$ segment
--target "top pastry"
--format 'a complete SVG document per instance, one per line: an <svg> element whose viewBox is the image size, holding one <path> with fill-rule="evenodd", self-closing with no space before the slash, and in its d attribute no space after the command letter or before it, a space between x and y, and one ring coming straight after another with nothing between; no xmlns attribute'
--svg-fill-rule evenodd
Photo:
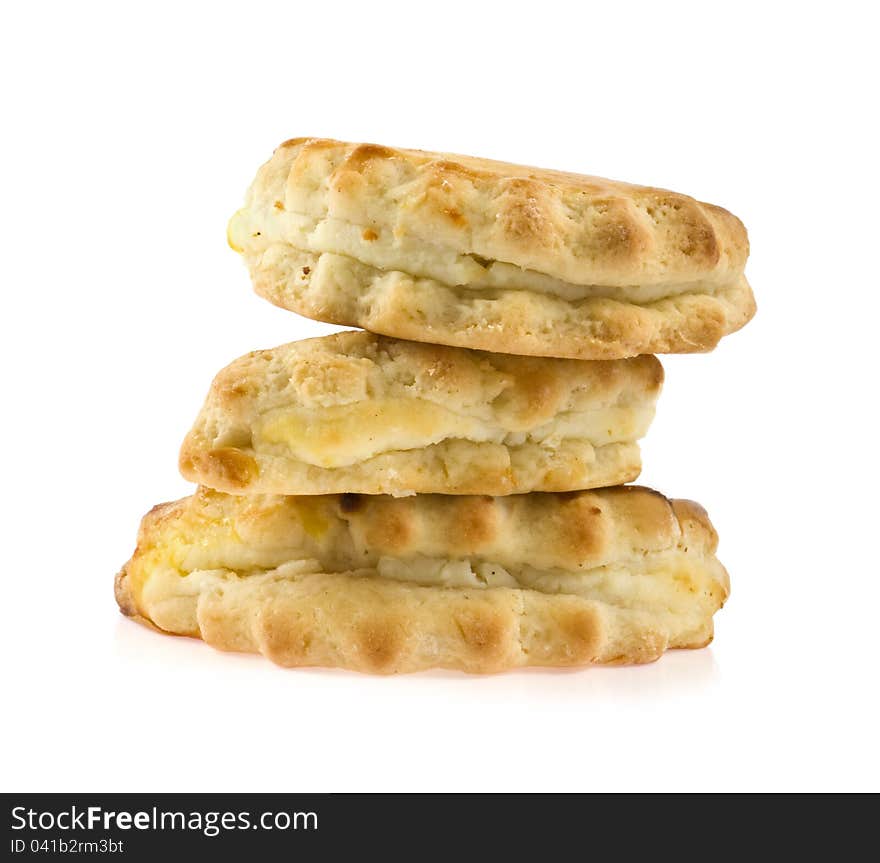
<svg viewBox="0 0 880 863"><path fill-rule="evenodd" d="M463 156L303 138L284 142L258 173L243 207L229 222L229 244L246 258L257 292L277 305L313 318L412 340L514 354L585 359L615 359L650 353L681 353L712 350L722 336L741 328L755 313L754 298L743 273L749 244L743 224L726 210L665 190Z"/></svg>

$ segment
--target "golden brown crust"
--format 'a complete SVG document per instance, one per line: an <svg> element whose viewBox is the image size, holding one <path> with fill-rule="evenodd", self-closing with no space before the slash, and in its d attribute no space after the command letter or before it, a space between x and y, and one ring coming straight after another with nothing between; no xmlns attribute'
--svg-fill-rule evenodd
<svg viewBox="0 0 880 863"><path fill-rule="evenodd" d="M397 340L360 332L348 332L250 353L217 374L204 406L182 447L179 467L186 478L229 493L317 494L351 492L400 495L426 493L502 495L536 490L557 491L612 485L635 479L640 467L637 441L648 428L662 381L662 368L653 356L606 362L507 356Z"/></svg>
<svg viewBox="0 0 880 863"><path fill-rule="evenodd" d="M649 489L626 487L565 494L534 494L500 498L429 495L403 499L373 496L239 497L202 489L194 496L154 510L142 521L136 552L117 578L116 593L121 610L170 632L198 636L221 649L260 652L282 665L330 665L383 674L439 666L486 673L521 666L653 661L668 647L700 647L711 639L713 614L728 595L727 574L714 556L717 539L704 511L688 501L670 501Z"/></svg>
<svg viewBox="0 0 880 863"><path fill-rule="evenodd" d="M258 292L276 304L320 320L358 326L402 338L525 355L609 359L648 353L706 351L751 318L755 301L743 274L749 243L741 222L725 210L664 190L468 157L313 139L298 139L281 146L259 171L243 209L230 221L230 244L245 256Z"/></svg>
<svg viewBox="0 0 880 863"><path fill-rule="evenodd" d="M748 252L748 239L742 223L726 210L674 192L599 178L472 157L316 139L296 139L283 143L259 173L250 196L251 205L271 200L273 212L335 218L370 229L376 235L388 230L435 244L444 243L459 252L505 262L576 284L634 285L743 270Z"/></svg>

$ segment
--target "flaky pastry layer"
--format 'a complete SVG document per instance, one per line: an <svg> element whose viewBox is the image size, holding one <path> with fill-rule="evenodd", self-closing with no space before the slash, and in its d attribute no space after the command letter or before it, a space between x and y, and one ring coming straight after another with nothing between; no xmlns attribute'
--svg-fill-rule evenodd
<svg viewBox="0 0 880 863"><path fill-rule="evenodd" d="M402 499L379 496L230 496L202 488L193 497L154 508L142 521L136 552L116 578L116 596L122 611L168 632L199 637L221 649L263 653L282 665L325 665L377 673L406 672L437 666L486 673L524 665L569 665L652 661L668 647L700 647L712 640L712 617L728 595L728 575L714 556L718 539L702 507L635 486L569 494L531 494L499 498L431 495Z"/></svg>
<svg viewBox="0 0 880 863"><path fill-rule="evenodd" d="M296 139L281 146L257 174L244 207L230 220L229 243L246 258L257 292L277 305L320 320L357 326L401 338L525 355L610 359L649 353L706 351L754 315L754 299L743 273L749 245L743 225L727 211L666 190L467 157L312 139Z"/></svg>
<svg viewBox="0 0 880 863"><path fill-rule="evenodd" d="M350 492L401 495L424 493L503 495L533 491L560 491L613 485L635 479L640 469L638 442L648 428L662 381L662 368L653 356L606 362L510 356L392 339L361 332L347 332L252 353L232 363L215 378L203 409L182 447L179 467L186 478L229 493L318 494Z"/></svg>

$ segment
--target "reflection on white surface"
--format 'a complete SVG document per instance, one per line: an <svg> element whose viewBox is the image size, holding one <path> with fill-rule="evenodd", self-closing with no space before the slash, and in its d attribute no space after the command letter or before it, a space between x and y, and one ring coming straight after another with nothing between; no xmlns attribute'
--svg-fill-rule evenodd
<svg viewBox="0 0 880 863"><path fill-rule="evenodd" d="M161 634L120 617L114 632L114 652L123 662L167 667L168 671L203 674L206 678L221 675L225 678L273 678L280 690L295 682L302 686L335 687L341 694L347 689L362 695L365 687L376 686L386 691L406 689L423 697L427 690L471 698L511 697L544 698L563 700L642 698L698 693L714 685L720 678L720 671L711 649L669 651L658 661L647 665L567 669L549 668L527 668L491 675L472 675L453 671L439 670L392 676L370 675L338 669L310 668L284 669L257 655L222 653L196 639Z"/></svg>

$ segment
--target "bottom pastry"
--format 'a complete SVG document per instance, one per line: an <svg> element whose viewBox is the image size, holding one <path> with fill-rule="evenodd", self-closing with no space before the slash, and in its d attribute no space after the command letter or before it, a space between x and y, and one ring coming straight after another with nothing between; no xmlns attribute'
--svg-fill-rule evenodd
<svg viewBox="0 0 880 863"><path fill-rule="evenodd" d="M405 498L350 495L302 496L232 496L201 488L191 497L155 507L142 521L135 553L116 578L116 597L122 612L169 633L200 637L218 649L261 653L284 666L332 666L383 674L439 667L486 673L522 666L572 666L653 661L668 648L701 648L713 639L712 617L728 597L728 576L714 555L718 538L702 507L633 485L580 492L527 494L502 497L422 495Z"/></svg>

